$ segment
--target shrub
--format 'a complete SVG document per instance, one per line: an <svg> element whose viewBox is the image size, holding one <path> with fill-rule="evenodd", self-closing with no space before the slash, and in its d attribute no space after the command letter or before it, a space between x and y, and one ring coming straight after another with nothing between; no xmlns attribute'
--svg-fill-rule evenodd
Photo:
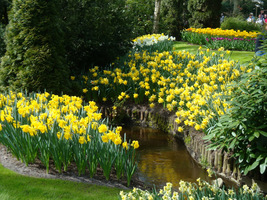
<svg viewBox="0 0 267 200"><path fill-rule="evenodd" d="M89 68L93 65L103 66L113 61L118 56L125 54L129 47L129 42L131 38L132 32L131 30L132 20L127 11L124 0L117 0L111 1L107 0L87 1L82 0L72 1L62 0L61 6L62 8L61 20L63 21L62 28L65 33L65 46L67 58L67 62L72 72L78 73Z"/></svg>
<svg viewBox="0 0 267 200"><path fill-rule="evenodd" d="M223 22L221 25L221 29L225 29L224 30L228 29L228 30L232 29L236 31L240 30L241 31L260 31L261 29L262 28L258 25L254 23L249 23L242 19L243 18L237 17L227 17Z"/></svg>
<svg viewBox="0 0 267 200"><path fill-rule="evenodd" d="M221 8L221 4L222 0L200 0L202 1L196 0L189 0L188 3L188 12L193 16L189 19L189 23L191 27L210 27L215 28L219 26L220 20L220 16L218 12Z"/></svg>

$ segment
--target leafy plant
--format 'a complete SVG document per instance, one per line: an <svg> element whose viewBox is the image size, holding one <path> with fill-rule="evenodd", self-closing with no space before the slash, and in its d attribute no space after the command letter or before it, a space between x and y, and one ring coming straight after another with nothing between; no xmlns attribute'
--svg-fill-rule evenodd
<svg viewBox="0 0 267 200"><path fill-rule="evenodd" d="M262 174L266 172L267 164L267 86L267 68L257 68L251 72L243 75L239 82L234 82L230 87L234 90L232 94L226 97L229 102L230 108L225 115L221 116L214 129L213 128L205 138L212 141L211 147L212 149L221 148L229 151L233 151L233 156L237 158L237 162L243 173L246 174L250 171L258 167L259 167Z"/></svg>
<svg viewBox="0 0 267 200"><path fill-rule="evenodd" d="M237 17L227 17L221 25L220 27L225 30L227 29L231 30L229 29L244 31L260 31L261 29L260 25L254 23L250 23L246 22L243 18Z"/></svg>

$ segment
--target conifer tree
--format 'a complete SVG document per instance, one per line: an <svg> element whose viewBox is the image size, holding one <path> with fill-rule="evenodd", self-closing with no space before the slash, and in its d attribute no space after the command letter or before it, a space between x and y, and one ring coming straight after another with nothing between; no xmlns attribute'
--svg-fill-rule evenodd
<svg viewBox="0 0 267 200"><path fill-rule="evenodd" d="M9 88L13 90L18 89L26 89L29 91L36 91L40 90L42 92L45 90L49 92L59 93L68 91L68 81L69 71L65 64L63 44L63 33L60 29L60 22L57 13L57 0L13 0L11 11L9 18L9 23L6 30L6 54L1 58L0 79L2 88L6 89Z"/></svg>

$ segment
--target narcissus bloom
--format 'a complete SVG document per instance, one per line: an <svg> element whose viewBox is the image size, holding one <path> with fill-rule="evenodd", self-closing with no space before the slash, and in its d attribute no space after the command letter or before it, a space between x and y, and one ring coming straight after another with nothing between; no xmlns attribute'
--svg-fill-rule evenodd
<svg viewBox="0 0 267 200"><path fill-rule="evenodd" d="M98 128L99 133L103 133L107 132L108 128L105 124L101 124Z"/></svg>

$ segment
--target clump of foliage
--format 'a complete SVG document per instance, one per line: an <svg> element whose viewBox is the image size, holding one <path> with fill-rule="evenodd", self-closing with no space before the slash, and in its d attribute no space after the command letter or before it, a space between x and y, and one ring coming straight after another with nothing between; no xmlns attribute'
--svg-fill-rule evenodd
<svg viewBox="0 0 267 200"><path fill-rule="evenodd" d="M230 105L230 108L225 115L221 116L215 127L209 134L206 138L212 141L211 148L221 148L232 151L234 152L233 156L237 158L237 161L242 172L245 174L259 166L261 174L266 173L267 161L267 84L267 68L259 68L243 75L240 80L230 85L232 91L232 94L226 97Z"/></svg>
<svg viewBox="0 0 267 200"><path fill-rule="evenodd" d="M227 17L223 22L220 27L224 30L228 29L228 30L232 29L238 31L236 30L245 31L259 31L261 30L261 26L257 24L253 23L249 23L244 20L243 18L237 17Z"/></svg>
<svg viewBox="0 0 267 200"><path fill-rule="evenodd" d="M200 0L202 1L196 0L189 0L188 3L188 10L189 12L192 16L189 21L190 26L193 27L199 28L204 27L209 27L214 28L219 26L220 20L220 16L218 12L221 8L221 4L222 0Z"/></svg>
<svg viewBox="0 0 267 200"><path fill-rule="evenodd" d="M65 52L63 48L63 42L62 37L63 33L59 26L57 1L38 1L34 0L28 1L23 1L13 0L9 23L6 29L6 52L1 61L0 77L1 81L2 89L11 88L15 90L18 89L27 89L31 91L46 90L56 93L65 92L68 90L68 82L65 77L69 77L68 67L66 65L64 60Z"/></svg>
<svg viewBox="0 0 267 200"><path fill-rule="evenodd" d="M61 14L61 18L63 22L62 27L65 33L65 45L67 62L72 72L79 73L84 70L88 70L93 65L103 66L113 61L117 56L124 55L126 50L128 51L129 46L129 42L132 37L131 24L132 19L127 10L126 4L124 0L119 0L111 1L107 0L87 1L80 0L76 1L68 1L62 0L61 7L62 12Z"/></svg>
<svg viewBox="0 0 267 200"><path fill-rule="evenodd" d="M134 37L137 37L141 35L145 35L150 33L152 32L153 22L153 18L154 6L155 2L152 0L128 0L126 1L127 13L128 17L131 18L130 24L131 22L132 32Z"/></svg>
<svg viewBox="0 0 267 200"><path fill-rule="evenodd" d="M162 3L160 23L160 32L162 32L168 35L171 35L175 37L179 40L181 36L181 35L180 31L188 25L187 19L189 18L189 14L187 11L187 2L180 0L166 0L162 2Z"/></svg>
<svg viewBox="0 0 267 200"><path fill-rule="evenodd" d="M193 183L187 182L181 180L179 183L180 187L178 192L173 190L172 183L167 183L163 188L158 191L155 189L151 191L146 190L142 190L138 188L135 188L131 191L127 193L122 191L120 193L120 199L126 200L141 199L150 199L163 200L167 199L178 200L182 200L187 199L191 200L196 199L206 200L213 199L219 200L232 199L253 199L264 200L265 198L263 194L259 192L259 188L258 188L257 184L253 184L250 189L246 184L242 187L238 188L238 190L232 189L219 188L215 181L214 185L200 179L197 179L197 183Z"/></svg>

